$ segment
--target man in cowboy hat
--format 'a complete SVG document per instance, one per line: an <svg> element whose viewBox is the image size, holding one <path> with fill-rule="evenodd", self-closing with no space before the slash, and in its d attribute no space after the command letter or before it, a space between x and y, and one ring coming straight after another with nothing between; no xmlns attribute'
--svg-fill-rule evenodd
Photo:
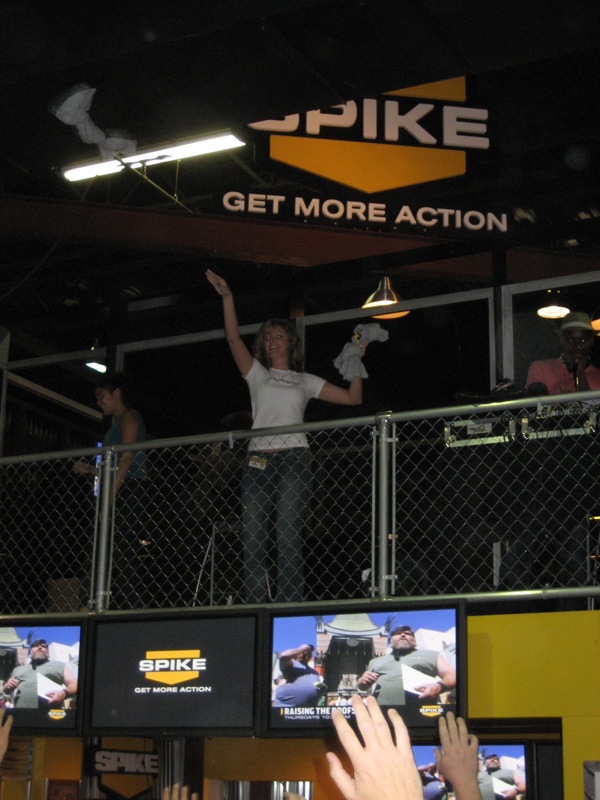
<svg viewBox="0 0 600 800"><path fill-rule="evenodd" d="M590 355L596 334L588 314L581 312L571 312L562 321L560 328L560 335L562 351L558 358L533 361L529 368L526 383L526 388L529 395L557 394L596 389L600 389L600 370L590 362Z"/></svg>

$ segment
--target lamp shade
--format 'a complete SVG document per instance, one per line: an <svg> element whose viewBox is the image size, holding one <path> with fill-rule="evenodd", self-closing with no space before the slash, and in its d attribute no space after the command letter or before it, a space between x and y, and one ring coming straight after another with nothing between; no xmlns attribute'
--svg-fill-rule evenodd
<svg viewBox="0 0 600 800"><path fill-rule="evenodd" d="M593 314L591 319L591 323L594 330L600 333L600 308L598 308Z"/></svg>
<svg viewBox="0 0 600 800"><path fill-rule="evenodd" d="M561 294L560 289L548 289L540 299L538 304L537 315L546 319L560 319L566 316L570 310Z"/></svg>
<svg viewBox="0 0 600 800"><path fill-rule="evenodd" d="M370 317L373 319L396 319L404 317L410 314L410 310L406 309L404 310L398 311L380 314L375 314Z"/></svg>
<svg viewBox="0 0 600 800"><path fill-rule="evenodd" d="M370 295L362 306L362 308L371 308L395 304L399 302L398 298L393 289L390 280L388 276L384 276L379 282L379 284L375 292Z"/></svg>

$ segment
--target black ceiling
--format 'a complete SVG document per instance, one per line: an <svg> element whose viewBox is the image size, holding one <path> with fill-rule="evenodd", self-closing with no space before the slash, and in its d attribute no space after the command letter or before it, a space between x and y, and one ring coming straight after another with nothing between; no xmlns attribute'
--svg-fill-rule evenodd
<svg viewBox="0 0 600 800"><path fill-rule="evenodd" d="M600 105L599 56L600 4L595 0L504 0L499 4L477 0L177 0L161 4L140 0L85 2L70 0L4 0L0 6L0 185L0 325L12 331L11 358L84 348L119 318L121 335L131 340L192 329L200 317L207 328L219 326L218 309L202 274L216 259L241 296L244 321L256 321L269 312L283 314L303 296L307 314L357 305L378 272L402 275L405 296L409 297L512 280L596 269L600 246ZM151 176L162 192L130 172L84 184L67 184L59 174L61 165L95 157L95 149L47 111L54 99L73 86L84 82L96 89L90 115L101 130L126 129L141 147L223 128L243 133L248 123L463 74L490 109L490 134L494 144L488 159L472 169L468 181L439 181L436 186L412 189L411 198L517 209L524 219L508 246L536 251L530 271L490 268L490 241L437 240L423 230L413 236L313 229L313 239L301 225L233 224L215 212L215 197L231 186L247 191L279 186L321 191L304 176L272 173L250 145L237 152L156 168ZM200 219L209 245L192 236L174 237L175 222L164 235L130 236L133 218L118 213L189 215L172 200L175 196ZM539 253L568 253L559 266Z"/></svg>

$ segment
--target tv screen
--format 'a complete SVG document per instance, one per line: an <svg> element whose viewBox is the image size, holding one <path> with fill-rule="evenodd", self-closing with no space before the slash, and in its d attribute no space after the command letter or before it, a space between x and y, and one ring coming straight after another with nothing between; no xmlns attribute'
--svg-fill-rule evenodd
<svg viewBox="0 0 600 800"><path fill-rule="evenodd" d="M61 734L78 733L84 672L80 665L80 650L83 655L84 619L62 619L45 617L42 625L39 618L15 617L1 617L0 622L0 678L2 682L2 698L4 706L14 717L14 729L22 733L41 733L45 735L54 732Z"/></svg>
<svg viewBox="0 0 600 800"><path fill-rule="evenodd" d="M466 640L464 607L460 604L409 604L397 602L368 603L354 606L341 605L325 614L323 605L317 610L271 611L269 615L270 661L265 687L268 705L266 729L269 734L286 733L294 735L332 727L331 710L338 707L351 721L354 716L351 705L352 695L375 695L382 707L396 707L413 735L435 736L439 716L449 709L464 715L466 708Z"/></svg>
<svg viewBox="0 0 600 800"><path fill-rule="evenodd" d="M530 766L527 743L489 743L480 743L478 783L482 800L503 800L507 796L513 797L516 790L518 797L525 796L525 790L529 789L529 796L533 796L531 782L527 785L527 774ZM433 746L413 745L413 752L423 785L424 800L442 800L453 788L443 775L436 770L434 750Z"/></svg>
<svg viewBox="0 0 600 800"><path fill-rule="evenodd" d="M213 611L208 614L198 613L176 617L114 618L108 613L95 621L90 637L94 653L91 669L91 715L85 726L93 733L136 733L143 729L150 732L235 733L253 733L255 726L255 691L258 624L255 615L238 613L220 613Z"/></svg>

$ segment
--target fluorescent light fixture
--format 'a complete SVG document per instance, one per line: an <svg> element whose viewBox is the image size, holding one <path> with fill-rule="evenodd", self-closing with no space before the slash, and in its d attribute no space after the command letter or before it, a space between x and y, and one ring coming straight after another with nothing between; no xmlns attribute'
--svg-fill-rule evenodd
<svg viewBox="0 0 600 800"><path fill-rule="evenodd" d="M100 373L106 373L107 369L106 365L98 362L91 361L84 364L89 368L94 370Z"/></svg>
<svg viewBox="0 0 600 800"><path fill-rule="evenodd" d="M67 180L73 182L116 173L124 169L124 164L136 169L146 166L189 158L241 147L246 144L229 132L226 131L177 144L140 151L119 160L93 162L65 167L61 170L63 177Z"/></svg>

